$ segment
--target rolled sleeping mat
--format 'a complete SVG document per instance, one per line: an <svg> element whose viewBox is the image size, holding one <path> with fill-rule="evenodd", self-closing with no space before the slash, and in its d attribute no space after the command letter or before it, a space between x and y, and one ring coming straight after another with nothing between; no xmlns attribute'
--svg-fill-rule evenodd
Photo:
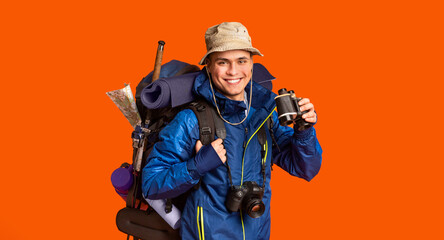
<svg viewBox="0 0 444 240"><path fill-rule="evenodd" d="M195 72L200 72L200 67L176 60L170 60L172 61L166 63L162 65L160 72L159 79L163 79ZM144 88L152 83L153 75L153 71L152 71L140 81L136 88L136 92L135 99L136 97L136 102L139 101L141 93Z"/></svg>
<svg viewBox="0 0 444 240"><path fill-rule="evenodd" d="M193 101L195 98L192 92L195 77L200 73L195 71L195 73L191 73L173 77L160 79L157 80L143 89L141 95L141 99L143 104L149 109L156 109L165 107L170 106L174 107Z"/></svg>

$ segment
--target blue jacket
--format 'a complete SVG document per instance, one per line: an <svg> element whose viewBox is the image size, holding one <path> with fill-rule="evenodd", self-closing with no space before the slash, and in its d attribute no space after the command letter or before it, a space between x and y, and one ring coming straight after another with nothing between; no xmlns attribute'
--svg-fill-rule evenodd
<svg viewBox="0 0 444 240"><path fill-rule="evenodd" d="M317 174L320 168L322 150L317 140L314 127L300 132L288 127L280 126L275 109L274 93L253 82L253 95L251 108L246 121L239 125L233 126L225 123L227 134L224 144L227 154L227 161L231 169L233 184L238 186L247 181L254 181L262 187L263 179L261 172L261 156L260 145L257 139L256 131L265 123L268 117L272 117L274 121L273 131L280 150L276 147L272 148L272 139L269 131L266 131L267 138L265 191L263 199L266 209L264 214L258 218L252 218L241 212L229 212L224 205L230 184L226 168L210 145L203 147L196 155L195 150L196 141L200 138L197 119L192 110L186 109L177 114L174 120L160 132L160 141L156 143L148 159L148 163L143 170L142 188L146 198L153 199L173 198L187 191L202 179L200 188L192 192L188 198L181 219L181 233L182 239L197 239L201 240L224 239L270 239L270 203L271 193L270 184L271 170L270 166L272 162L291 174L309 181ZM247 107L244 102L231 100L216 92L217 103L224 118L233 123L239 122L244 118ZM212 94L206 74L202 72L196 79L194 85L194 92L214 105ZM247 95L252 84L249 83L246 88Z"/></svg>

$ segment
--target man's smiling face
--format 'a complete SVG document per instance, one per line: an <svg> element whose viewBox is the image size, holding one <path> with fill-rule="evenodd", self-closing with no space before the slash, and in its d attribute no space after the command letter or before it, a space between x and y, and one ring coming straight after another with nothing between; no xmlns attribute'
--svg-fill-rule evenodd
<svg viewBox="0 0 444 240"><path fill-rule="evenodd" d="M252 74L253 61L250 52L242 50L231 50L229 51L212 53L209 57L209 61L207 65L207 68L212 78L212 81L216 89L229 99L240 101L244 100L244 90L251 78Z"/></svg>

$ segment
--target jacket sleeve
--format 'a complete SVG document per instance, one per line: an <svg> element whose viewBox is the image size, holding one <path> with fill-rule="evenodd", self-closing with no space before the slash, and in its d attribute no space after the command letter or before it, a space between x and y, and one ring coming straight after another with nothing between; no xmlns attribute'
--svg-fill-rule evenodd
<svg viewBox="0 0 444 240"><path fill-rule="evenodd" d="M277 113L273 112L273 123L274 121L273 129L274 135L279 148L275 147L273 149L273 162L292 175L302 178L309 181L315 176L316 176L320 169L322 158L322 149L317 139L314 127L301 131L294 130L290 127L280 125L278 120Z"/></svg>
<svg viewBox="0 0 444 240"><path fill-rule="evenodd" d="M187 109L178 113L172 122L169 123L159 134L159 141L154 146L147 160L147 163L143 169L142 176L142 188L144 196L150 199L156 199L173 198L185 192L193 186L198 183L200 176L194 164L194 147L196 142L199 138L198 122L196 117L191 110Z"/></svg>

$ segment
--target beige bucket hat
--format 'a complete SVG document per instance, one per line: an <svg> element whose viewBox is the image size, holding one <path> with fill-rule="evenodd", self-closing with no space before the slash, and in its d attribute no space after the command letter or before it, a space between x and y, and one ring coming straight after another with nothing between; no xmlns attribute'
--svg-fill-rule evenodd
<svg viewBox="0 0 444 240"><path fill-rule="evenodd" d="M240 23L236 22L225 22L208 28L205 34L205 40L206 44L207 52L198 64L205 65L205 60L208 55L214 52L221 52L231 50L243 50L251 52L254 55L258 55L263 56L258 49L252 47L251 39L245 26Z"/></svg>

